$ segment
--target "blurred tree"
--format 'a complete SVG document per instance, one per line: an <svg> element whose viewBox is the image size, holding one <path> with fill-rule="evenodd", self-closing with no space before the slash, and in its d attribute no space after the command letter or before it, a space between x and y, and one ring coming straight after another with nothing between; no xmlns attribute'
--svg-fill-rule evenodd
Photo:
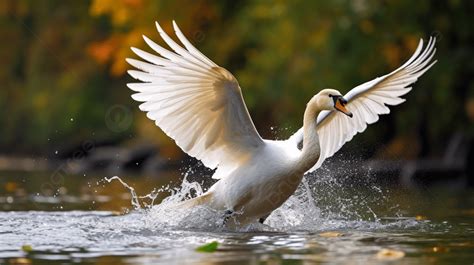
<svg viewBox="0 0 474 265"><path fill-rule="evenodd" d="M243 88L244 96L255 123L262 135L271 137L275 133L269 128L279 124L277 136L284 139L300 126L305 105L308 99L322 88L331 87L346 92L357 85L393 70L411 55L419 39L434 35L438 37L438 64L419 81L409 95L407 103L395 108L392 115L385 116L351 144L362 143L368 155L372 154L382 142L387 144L380 155L393 157L437 154L443 150L447 140L455 130L473 134L472 124L467 119L466 105L474 98L473 32L470 14L474 9L472 2L453 0L441 2L422 1L377 1L373 0L335 1L203 1L102 0L65 2L52 0L40 1L7 1L0 3L0 31L5 40L0 50L4 63L0 72L5 88L0 93L0 106L8 114L0 117L2 132L0 147L3 152L30 152L43 153L48 146L74 142L89 137L123 139L131 137L151 141L159 145L166 156L175 156L180 154L172 142L141 113L129 97L131 93L124 84L132 79L124 75L129 66L125 62L125 57L134 57L129 48L135 46L146 49L141 37L142 33L157 41L158 37L153 22L158 19L166 31L172 33L171 20L175 19L191 42L217 63L233 72ZM134 110L134 126L119 133L111 131L103 121L109 107L120 103Z"/></svg>

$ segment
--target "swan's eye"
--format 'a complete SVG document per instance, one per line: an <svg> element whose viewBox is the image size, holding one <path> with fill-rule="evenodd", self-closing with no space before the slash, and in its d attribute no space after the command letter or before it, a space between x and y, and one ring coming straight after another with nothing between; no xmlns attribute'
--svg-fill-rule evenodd
<svg viewBox="0 0 474 265"><path fill-rule="evenodd" d="M327 95L332 98L333 97L335 96L331 94Z"/></svg>

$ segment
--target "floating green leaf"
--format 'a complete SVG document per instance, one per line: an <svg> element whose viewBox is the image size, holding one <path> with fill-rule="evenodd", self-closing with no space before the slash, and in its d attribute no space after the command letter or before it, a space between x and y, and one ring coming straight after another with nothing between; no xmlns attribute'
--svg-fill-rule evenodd
<svg viewBox="0 0 474 265"><path fill-rule="evenodd" d="M214 242L207 243L196 248L196 251L201 252L211 253L216 251L218 247L219 243L216 241L212 241Z"/></svg>
<svg viewBox="0 0 474 265"><path fill-rule="evenodd" d="M23 245L21 249L25 252L29 252L33 251L33 249L31 245Z"/></svg>

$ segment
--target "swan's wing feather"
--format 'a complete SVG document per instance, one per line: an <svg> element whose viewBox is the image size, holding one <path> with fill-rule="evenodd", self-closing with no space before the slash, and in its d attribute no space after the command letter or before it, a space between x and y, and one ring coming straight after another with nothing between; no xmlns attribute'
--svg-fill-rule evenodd
<svg viewBox="0 0 474 265"><path fill-rule="evenodd" d="M144 36L144 40L157 54L152 54L135 48L131 48L143 61L132 59L126 61L139 70L128 70L129 75L143 82L128 84L129 88L138 93L132 94L133 99L143 102L140 107L167 135L174 139L177 145L188 154L202 161L204 165L210 168L231 169L250 156L264 143L253 123L244 102L238 82L231 73L217 65L197 50L184 36L173 20L173 27L178 38L184 46L184 48L169 37L157 23L157 29L161 37L173 51L167 50Z"/></svg>
<svg viewBox="0 0 474 265"><path fill-rule="evenodd" d="M344 97L348 102L346 108L353 113L353 119L337 111L324 111L320 113L317 119L317 129L319 137L321 151L319 161L307 172L311 172L320 167L324 160L334 155L344 144L352 139L356 134L364 131L368 125L378 121L380 115L387 114L391 111L388 106L392 106L400 104L405 101L402 96L408 93L411 89L411 85L423 74L437 62L432 60L436 50L434 47L436 39L431 37L427 45L423 50L423 42L421 39L416 50L410 59L399 68L388 74L374 79L358 86L349 91ZM296 143L300 143L303 138L302 129L289 138Z"/></svg>

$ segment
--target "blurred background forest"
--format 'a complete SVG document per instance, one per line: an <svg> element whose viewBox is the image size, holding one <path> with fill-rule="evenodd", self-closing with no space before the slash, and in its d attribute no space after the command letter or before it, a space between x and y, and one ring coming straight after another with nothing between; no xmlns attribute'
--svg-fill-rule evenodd
<svg viewBox="0 0 474 265"><path fill-rule="evenodd" d="M163 158L180 159L184 155L137 107L125 83L133 81L125 72L131 68L124 60L128 57L137 57L130 51L130 45L147 50L140 35L145 34L156 41L160 40L153 21L158 20L167 32L172 33L171 20L175 20L192 43L212 60L234 73L243 89L244 97L257 128L264 137L285 138L301 127L304 108L309 98L323 88L330 87L346 92L357 85L389 72L403 63L413 52L420 38L438 37L437 64L418 81L404 103L356 138L351 145L361 148L360 155L393 159L441 156L450 138L457 133L471 138L474 134L474 35L472 19L474 2L457 0L441 1L379 1L373 0L333 1L211 1L99 0L88 1L30 0L1 0L0 5L1 64L0 75L2 86L0 93L0 155L63 158L69 156L68 152L88 140L98 145L127 146L142 144L155 147Z"/></svg>

